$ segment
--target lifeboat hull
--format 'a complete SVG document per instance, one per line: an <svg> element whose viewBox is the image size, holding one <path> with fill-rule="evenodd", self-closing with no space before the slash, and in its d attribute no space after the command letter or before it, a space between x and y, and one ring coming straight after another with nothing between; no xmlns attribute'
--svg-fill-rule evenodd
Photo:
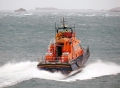
<svg viewBox="0 0 120 88"><path fill-rule="evenodd" d="M81 56L80 56L77 58L73 60L68 63L64 63L54 62L51 63L50 61L50 63L40 62L37 66L39 69L48 71L53 73L56 72L61 72L62 74L66 74L67 75L73 71L80 69L79 70L79 71L83 69L82 68L86 65L85 64L88 59L90 55L89 50L89 48L87 48L86 52Z"/></svg>

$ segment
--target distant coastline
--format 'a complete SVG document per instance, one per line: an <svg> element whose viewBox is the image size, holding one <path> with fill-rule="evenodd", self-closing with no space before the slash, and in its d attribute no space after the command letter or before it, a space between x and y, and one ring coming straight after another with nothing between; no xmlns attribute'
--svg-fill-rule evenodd
<svg viewBox="0 0 120 88"><path fill-rule="evenodd" d="M26 10L22 8L19 9L14 11L15 12L26 12Z"/></svg>
<svg viewBox="0 0 120 88"><path fill-rule="evenodd" d="M59 10L59 9L51 7L47 7L43 8L39 7L36 7L35 10Z"/></svg>
<svg viewBox="0 0 120 88"><path fill-rule="evenodd" d="M25 8L21 8L14 10L0 10L1 11L9 11L20 12L33 11L43 11L47 12L48 10L48 12L53 11L61 11L59 12L66 11L74 11L72 12L77 11L96 11L109 12L120 12L120 7L117 7L106 10L106 9L97 10L93 9L61 9L53 7L36 7L36 8L28 10L29 9L26 10Z"/></svg>
<svg viewBox="0 0 120 88"><path fill-rule="evenodd" d="M120 12L120 7L117 7L115 8L108 10L111 12Z"/></svg>
<svg viewBox="0 0 120 88"><path fill-rule="evenodd" d="M36 7L35 10L43 10L47 11L45 10L49 11L60 10L69 10L82 11L102 11L115 12L120 12L120 7L116 7L108 10L103 10L105 9L100 10L88 9L60 9L52 7L46 7L42 8L40 7Z"/></svg>

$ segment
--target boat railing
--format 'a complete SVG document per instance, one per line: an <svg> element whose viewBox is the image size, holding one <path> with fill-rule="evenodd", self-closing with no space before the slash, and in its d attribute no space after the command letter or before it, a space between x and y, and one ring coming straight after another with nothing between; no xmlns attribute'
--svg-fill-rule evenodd
<svg viewBox="0 0 120 88"><path fill-rule="evenodd" d="M62 62L64 61L60 58L62 57L53 57L53 59L51 60L45 60L45 57L42 56L42 57L38 59L38 62L42 64L61 64L59 63L64 64L72 63L73 61L74 60L70 60L66 62Z"/></svg>

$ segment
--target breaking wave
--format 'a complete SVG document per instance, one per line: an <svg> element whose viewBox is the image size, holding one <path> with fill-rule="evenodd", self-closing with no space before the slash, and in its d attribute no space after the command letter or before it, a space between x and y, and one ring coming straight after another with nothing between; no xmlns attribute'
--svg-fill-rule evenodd
<svg viewBox="0 0 120 88"><path fill-rule="evenodd" d="M89 64L81 71L82 72L78 74L63 81L69 81L67 82L71 81L82 80L92 79L96 77L99 77L109 75L116 75L120 73L120 65L118 65L112 62L103 62L100 60L97 61Z"/></svg>
<svg viewBox="0 0 120 88"><path fill-rule="evenodd" d="M120 65L114 64L116 63L109 62L105 62L99 61L89 64L85 67L81 73L79 73L76 75L65 79L65 76L60 73L52 73L45 71L44 71L37 69L36 65L38 64L37 62L25 61L27 62L11 63L7 63L4 65L0 67L0 88L3 87L10 86L26 80L29 80L33 78L37 78L50 80L63 81L67 82L79 80L84 80L91 79L97 77L108 75L115 75L119 73L120 73Z"/></svg>
<svg viewBox="0 0 120 88"><path fill-rule="evenodd" d="M63 78L64 76L62 74L58 73L53 73L55 74L46 71L42 71L38 69L37 70L36 64L37 66L38 62L34 62L26 61L28 62L13 63L8 63L0 67L0 88L2 87L9 86L16 84L23 81L32 79L33 78L49 79L50 80L59 80Z"/></svg>

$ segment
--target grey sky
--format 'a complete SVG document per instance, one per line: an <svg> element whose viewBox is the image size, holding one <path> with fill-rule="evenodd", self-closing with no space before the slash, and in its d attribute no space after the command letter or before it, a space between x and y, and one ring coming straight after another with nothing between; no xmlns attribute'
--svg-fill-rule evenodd
<svg viewBox="0 0 120 88"><path fill-rule="evenodd" d="M97 10L106 9L106 10L116 7L120 7L120 0L0 0L0 10L13 10L21 8L21 7L27 9L27 10L34 9L36 8L34 7L54 7L62 9L93 9Z"/></svg>

